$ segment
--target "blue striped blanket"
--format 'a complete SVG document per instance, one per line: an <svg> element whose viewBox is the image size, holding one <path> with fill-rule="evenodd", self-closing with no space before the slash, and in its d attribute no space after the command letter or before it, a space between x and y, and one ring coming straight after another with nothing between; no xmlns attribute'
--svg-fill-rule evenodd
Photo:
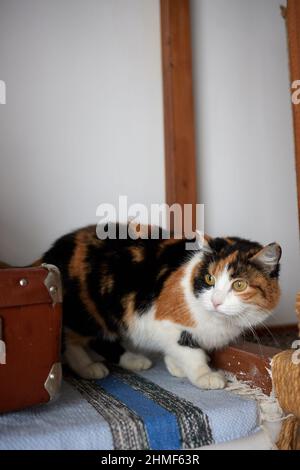
<svg viewBox="0 0 300 470"><path fill-rule="evenodd" d="M0 449L151 449L155 450L172 449L192 449L211 444L224 442L244 437L254 433L258 430L258 411L256 402L250 399L246 399L223 390L211 391L202 391L191 385L187 380L173 377L166 371L163 364L158 364L153 368L138 375L115 367L107 378L94 381L87 381L70 376L65 379L60 396L52 403L31 408L23 411L0 415Z"/></svg>

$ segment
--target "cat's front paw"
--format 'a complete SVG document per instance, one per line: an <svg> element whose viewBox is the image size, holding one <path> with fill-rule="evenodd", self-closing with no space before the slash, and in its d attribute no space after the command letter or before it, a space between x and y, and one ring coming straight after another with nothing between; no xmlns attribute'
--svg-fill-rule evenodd
<svg viewBox="0 0 300 470"><path fill-rule="evenodd" d="M82 378L89 379L101 379L105 377L109 374L109 371L106 366L102 363L98 362L93 362L80 371L80 375Z"/></svg>
<svg viewBox="0 0 300 470"><path fill-rule="evenodd" d="M200 376L193 380L192 383L199 388L208 390L211 389L223 389L226 385L226 381L225 376L220 372L216 372L210 371Z"/></svg>
<svg viewBox="0 0 300 470"><path fill-rule="evenodd" d="M176 377L177 377L181 378L186 376L186 375L183 370L179 367L171 356L167 356L164 358L166 366L170 374Z"/></svg>
<svg viewBox="0 0 300 470"><path fill-rule="evenodd" d="M152 366L152 364L151 360L144 356L140 354L136 354L129 351L127 351L121 356L120 360L119 365L124 368L133 371L140 371L148 369Z"/></svg>

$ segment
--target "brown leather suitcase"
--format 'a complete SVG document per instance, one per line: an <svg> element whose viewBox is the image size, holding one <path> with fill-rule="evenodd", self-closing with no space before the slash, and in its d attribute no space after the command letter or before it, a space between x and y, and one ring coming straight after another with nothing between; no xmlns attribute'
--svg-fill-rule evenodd
<svg viewBox="0 0 300 470"><path fill-rule="evenodd" d="M54 398L60 387L61 377L60 348L61 350L62 291L59 271L55 266L43 264L39 267L25 268L8 268L0 269L0 412L16 410L32 405L44 403Z"/></svg>

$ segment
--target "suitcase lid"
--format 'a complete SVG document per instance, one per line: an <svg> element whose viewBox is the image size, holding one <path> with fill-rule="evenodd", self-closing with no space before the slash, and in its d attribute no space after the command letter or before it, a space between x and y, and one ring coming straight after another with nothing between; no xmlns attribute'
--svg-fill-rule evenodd
<svg viewBox="0 0 300 470"><path fill-rule="evenodd" d="M0 269L0 309L5 307L26 306L37 304L41 304L50 303L54 304L62 302L62 290L60 272L56 266L47 264L43 264L39 267L19 268L8 268Z"/></svg>

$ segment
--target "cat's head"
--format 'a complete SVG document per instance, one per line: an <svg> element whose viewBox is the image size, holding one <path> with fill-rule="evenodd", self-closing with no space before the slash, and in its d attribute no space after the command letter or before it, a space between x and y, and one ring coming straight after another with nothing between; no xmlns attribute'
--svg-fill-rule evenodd
<svg viewBox="0 0 300 470"><path fill-rule="evenodd" d="M213 238L205 237L200 248L202 252L201 262L196 265L192 276L193 290L194 295L206 311L219 318L223 318L233 325L238 325L242 328L251 327L265 320L274 309L279 301L280 291L278 279L280 266L281 249L277 242L264 246L257 243L235 237L221 238Z"/></svg>

